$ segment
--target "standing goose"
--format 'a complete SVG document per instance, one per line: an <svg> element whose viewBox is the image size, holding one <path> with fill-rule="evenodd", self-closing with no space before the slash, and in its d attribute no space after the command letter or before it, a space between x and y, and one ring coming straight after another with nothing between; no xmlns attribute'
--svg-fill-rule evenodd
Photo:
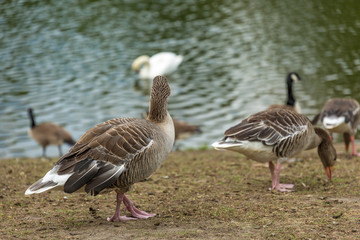
<svg viewBox="0 0 360 240"><path fill-rule="evenodd" d="M281 164L302 151L318 147L318 153L321 161L325 169L328 179L331 180L333 168L336 160L336 151L327 132L321 128L313 127L309 120L303 115L290 110L275 108L263 111L252 115L236 125L225 131L225 137L221 140L213 143L213 147L218 150L229 150L239 152L252 159L259 162L269 162L269 167L272 178L272 188L281 191L288 191L295 185L289 184L280 184L279 180ZM277 162L276 168L274 168L273 160Z"/></svg>
<svg viewBox="0 0 360 240"><path fill-rule="evenodd" d="M352 156L360 156L360 153L357 153L354 141L354 137L357 131L357 128L360 121L360 107L358 101L354 99L350 98L334 98L328 100L325 104L321 112L317 115L316 115L312 121L313 125L317 123L320 118L323 125L329 132L332 138L332 133L338 133L343 134L344 143L346 152L348 152L350 141L352 146Z"/></svg>
<svg viewBox="0 0 360 240"><path fill-rule="evenodd" d="M286 80L287 86L287 98L286 105L282 105L274 104L269 107L270 108L284 108L290 110L292 110L298 113L301 113L301 110L299 105L297 101L296 103L293 93L293 83L302 80L299 74L295 72L290 72L287 76Z"/></svg>
<svg viewBox="0 0 360 240"><path fill-rule="evenodd" d="M167 110L167 99L170 94L170 89L165 77L159 76L154 79L150 98L149 115L147 119L127 118L118 118L106 121L94 127L85 133L68 153L61 157L51 170L42 178L29 187L25 193L27 195L35 193L40 193L58 186L64 185L64 192L68 193L72 193L85 186L85 191L95 196L96 195L107 188L116 190L117 196L117 201L116 210L113 216L107 221L118 221L152 217L156 214L150 214L136 208L132 202L125 195L132 185L149 177L158 169L172 148L174 141L174 128L171 116ZM120 216L120 207L122 202L133 217Z"/></svg>
<svg viewBox="0 0 360 240"><path fill-rule="evenodd" d="M177 55L171 52L161 52L156 54L151 57L144 55L140 56L133 61L132 65L132 69L137 72L139 72L140 78L143 80L149 80L153 79L156 75L163 75L167 76L175 72L178 67L184 58L180 55Z"/></svg>
<svg viewBox="0 0 360 240"><path fill-rule="evenodd" d="M46 147L49 145L57 145L58 147L60 156L62 155L61 144L65 143L71 146L75 144L75 142L72 137L71 134L64 129L60 126L53 123L47 122L37 125L36 124L32 108L28 108L28 113L30 120L30 128L28 132L29 136L35 140L38 144L42 146L43 152L42 156L46 158Z"/></svg>

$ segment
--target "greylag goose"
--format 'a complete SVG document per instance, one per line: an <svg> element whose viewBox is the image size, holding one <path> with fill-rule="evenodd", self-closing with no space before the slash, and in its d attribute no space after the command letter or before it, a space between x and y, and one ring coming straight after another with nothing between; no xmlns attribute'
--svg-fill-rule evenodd
<svg viewBox="0 0 360 240"><path fill-rule="evenodd" d="M351 141L352 149L352 156L360 156L360 153L357 153L355 145L354 140L358 125L360 121L360 107L358 101L354 99L350 98L334 98L328 100L325 104L320 114L316 115L312 121L315 125L320 118L323 125L331 135L331 139L333 133L339 133L343 135L346 153L349 149L349 144Z"/></svg>
<svg viewBox="0 0 360 240"><path fill-rule="evenodd" d="M179 140L188 138L191 135L196 133L200 133L202 132L199 126L195 125L192 125L186 122L177 120L178 119L173 118L174 127L175 131L175 140ZM142 116L145 120L148 116L148 112L143 112Z"/></svg>
<svg viewBox="0 0 360 240"><path fill-rule="evenodd" d="M155 76L160 75L168 76L169 75L176 71L176 70L181 63L183 59L182 55L177 55L171 52L160 52L150 57L145 55L140 56L135 59L132 64L132 70L138 72L142 80L152 80Z"/></svg>
<svg viewBox="0 0 360 240"><path fill-rule="evenodd" d="M273 108L252 115L225 131L225 136L222 140L215 142L212 146L218 150L229 150L239 152L256 161L264 163L268 161L272 179L272 188L281 191L289 191L295 185L289 184L280 184L279 180L281 164L300 152L317 147L319 156L329 180L331 180L333 168L336 160L336 151L327 132L321 128L313 127L308 118L293 111L279 108ZM275 169L273 161L277 162Z"/></svg>
<svg viewBox="0 0 360 240"><path fill-rule="evenodd" d="M302 79L298 73L294 72L290 72L287 76L286 80L287 88L287 98L286 105L272 104L274 105L269 106L269 108L284 108L289 110L293 110L298 113L302 112L301 111L299 104L295 100L293 93L293 83L302 80Z"/></svg>
<svg viewBox="0 0 360 240"><path fill-rule="evenodd" d="M35 140L38 144L42 146L43 152L42 156L46 158L46 147L49 145L56 145L58 146L60 157L62 154L61 146L64 142L72 147L75 143L75 142L70 133L60 126L56 124L49 122L42 123L38 125L36 124L34 116L33 109L29 107L28 113L30 120L30 128L28 132L29 136Z"/></svg>
<svg viewBox="0 0 360 240"><path fill-rule="evenodd" d="M165 77L157 76L153 81L150 99L149 114L148 119L128 118L116 118L102 123L94 127L85 133L68 153L61 157L51 170L42 178L28 188L24 194L40 193L58 186L64 186L64 192L72 193L85 186L85 192L95 195L106 189L114 189L117 194L117 202L115 214L107 221L118 221L152 217L156 214L150 214L136 208L125 194L134 183L144 180L152 175L159 167L173 147L174 139L174 128L172 119L167 110L167 99L170 94L170 88ZM125 209L131 213L132 217L121 216L120 209L121 203L125 204Z"/></svg>

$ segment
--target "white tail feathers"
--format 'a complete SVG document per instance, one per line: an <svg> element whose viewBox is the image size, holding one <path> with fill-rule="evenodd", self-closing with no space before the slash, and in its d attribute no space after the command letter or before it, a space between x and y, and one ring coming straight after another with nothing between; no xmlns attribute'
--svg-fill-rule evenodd
<svg viewBox="0 0 360 240"><path fill-rule="evenodd" d="M323 122L324 127L328 129L332 129L337 127L345 122L345 117L343 116L339 116L341 117L324 117Z"/></svg>
<svg viewBox="0 0 360 240"><path fill-rule="evenodd" d="M237 146L241 146L244 144L241 142L231 142L221 141L217 141L213 143L212 146L213 147L217 150L225 150L230 148L239 147Z"/></svg>
<svg viewBox="0 0 360 240"><path fill-rule="evenodd" d="M56 187L64 185L68 179L72 174L67 174L61 175L57 174L57 172L60 166L55 166L48 172L47 172L45 176L33 184L26 190L25 195L28 195L36 193L40 193Z"/></svg>

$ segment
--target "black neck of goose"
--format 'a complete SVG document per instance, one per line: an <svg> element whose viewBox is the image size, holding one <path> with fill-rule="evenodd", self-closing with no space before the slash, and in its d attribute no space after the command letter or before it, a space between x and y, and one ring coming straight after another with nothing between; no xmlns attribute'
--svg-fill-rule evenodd
<svg viewBox="0 0 360 240"><path fill-rule="evenodd" d="M29 110L28 113L30 120L30 127L33 128L37 125L36 124L33 114L32 110Z"/></svg>
<svg viewBox="0 0 360 240"><path fill-rule="evenodd" d="M292 84L293 82L289 79L288 78L287 84L288 90L287 88L288 92L288 98L286 104L290 106L295 106L295 100L293 94L292 88Z"/></svg>

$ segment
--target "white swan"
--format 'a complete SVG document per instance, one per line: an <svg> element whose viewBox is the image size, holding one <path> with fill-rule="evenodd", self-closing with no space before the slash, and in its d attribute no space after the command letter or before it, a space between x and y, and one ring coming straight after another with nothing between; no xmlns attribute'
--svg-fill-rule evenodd
<svg viewBox="0 0 360 240"><path fill-rule="evenodd" d="M162 75L167 76L175 72L178 67L181 63L183 59L183 56L175 54L171 52L160 52L150 57L145 55L140 56L133 61L132 66L132 70L138 72L142 80L152 80L155 76Z"/></svg>

